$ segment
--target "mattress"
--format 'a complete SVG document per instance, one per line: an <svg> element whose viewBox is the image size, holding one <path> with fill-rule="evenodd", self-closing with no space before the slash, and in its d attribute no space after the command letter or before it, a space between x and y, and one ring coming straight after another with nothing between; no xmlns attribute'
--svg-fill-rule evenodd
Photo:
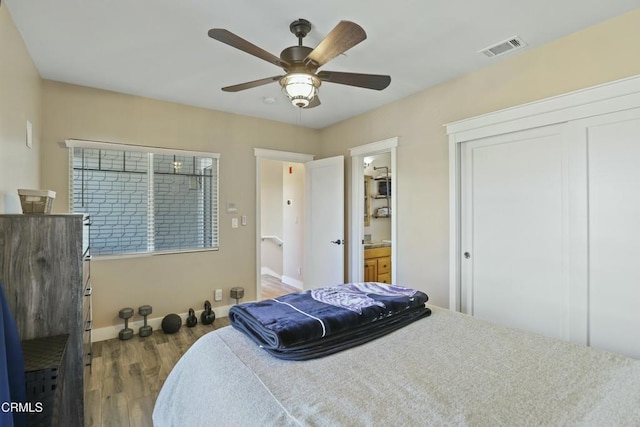
<svg viewBox="0 0 640 427"><path fill-rule="evenodd" d="M288 361L274 358L237 330L227 327L212 332L199 339L178 362L167 379L156 401L153 416L154 426L204 425L247 426L290 425L329 426L352 425L551 425L638 425L640 418L640 362L626 357L492 324L466 315L431 306L432 314L384 337L330 356L306 361Z"/></svg>

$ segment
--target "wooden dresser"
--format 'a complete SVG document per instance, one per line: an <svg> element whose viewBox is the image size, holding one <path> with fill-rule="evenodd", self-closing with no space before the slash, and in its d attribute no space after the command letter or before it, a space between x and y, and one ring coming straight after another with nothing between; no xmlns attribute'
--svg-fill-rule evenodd
<svg viewBox="0 0 640 427"><path fill-rule="evenodd" d="M85 215L60 215L27 214L23 215L0 215L0 280L3 284L9 306L15 318L21 340L28 340L65 334L69 335L64 356L64 372L62 394L58 410L60 426L82 426L84 422L83 384L85 364L90 363L91 305L91 288L89 276L89 221Z"/></svg>
<svg viewBox="0 0 640 427"><path fill-rule="evenodd" d="M391 246L385 246L383 247L369 248L364 250L364 261L365 265L364 278L364 282L372 282L391 283Z"/></svg>

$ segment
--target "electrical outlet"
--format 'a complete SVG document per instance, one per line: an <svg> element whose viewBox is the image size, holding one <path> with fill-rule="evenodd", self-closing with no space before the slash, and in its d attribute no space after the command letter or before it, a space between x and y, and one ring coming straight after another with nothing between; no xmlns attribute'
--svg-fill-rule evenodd
<svg viewBox="0 0 640 427"><path fill-rule="evenodd" d="M216 289L214 292L214 301L222 301L222 289Z"/></svg>

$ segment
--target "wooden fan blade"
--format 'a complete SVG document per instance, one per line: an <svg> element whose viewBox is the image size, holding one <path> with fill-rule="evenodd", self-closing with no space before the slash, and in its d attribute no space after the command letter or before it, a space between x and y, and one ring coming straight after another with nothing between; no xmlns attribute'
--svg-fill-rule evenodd
<svg viewBox="0 0 640 427"><path fill-rule="evenodd" d="M213 28L208 31L208 35L212 38L233 47L243 51L266 61L283 68L290 67L289 63L280 59L280 58L251 43L245 40L231 32L225 29L217 28Z"/></svg>
<svg viewBox="0 0 640 427"><path fill-rule="evenodd" d="M322 104L321 103L319 97L316 95L306 107L303 107L306 109L313 108L318 106Z"/></svg>
<svg viewBox="0 0 640 427"><path fill-rule="evenodd" d="M224 92L236 92L248 89L267 84L273 82L279 81L283 76L275 76L271 77L235 85L221 88Z"/></svg>
<svg viewBox="0 0 640 427"><path fill-rule="evenodd" d="M305 64L312 64L318 68L362 41L366 39L366 33L359 25L350 21L341 21L320 43L304 60Z"/></svg>
<svg viewBox="0 0 640 427"><path fill-rule="evenodd" d="M391 77L387 75L382 75L364 74L327 71L320 71L317 75L320 80L328 82L353 86L377 90L382 90L389 86L391 81Z"/></svg>

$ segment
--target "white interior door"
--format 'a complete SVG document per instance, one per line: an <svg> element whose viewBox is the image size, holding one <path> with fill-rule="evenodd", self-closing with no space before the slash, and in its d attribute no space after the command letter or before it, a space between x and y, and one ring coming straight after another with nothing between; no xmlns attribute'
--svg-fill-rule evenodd
<svg viewBox="0 0 640 427"><path fill-rule="evenodd" d="M640 300L640 263L637 258L640 251L640 109L636 109L585 120L587 144L588 148L589 182L589 345L640 358L640 311L638 307Z"/></svg>
<svg viewBox="0 0 640 427"><path fill-rule="evenodd" d="M338 156L305 163L306 177L305 244L303 275L304 288L307 289L344 283L344 156Z"/></svg>
<svg viewBox="0 0 640 427"><path fill-rule="evenodd" d="M461 299L463 311L490 321L555 337L569 339L569 301L570 297L568 244L569 240L569 176L567 152L562 133L562 126L550 126L482 139L462 144L461 159L462 185L461 248L463 253L461 269L462 289Z"/></svg>

